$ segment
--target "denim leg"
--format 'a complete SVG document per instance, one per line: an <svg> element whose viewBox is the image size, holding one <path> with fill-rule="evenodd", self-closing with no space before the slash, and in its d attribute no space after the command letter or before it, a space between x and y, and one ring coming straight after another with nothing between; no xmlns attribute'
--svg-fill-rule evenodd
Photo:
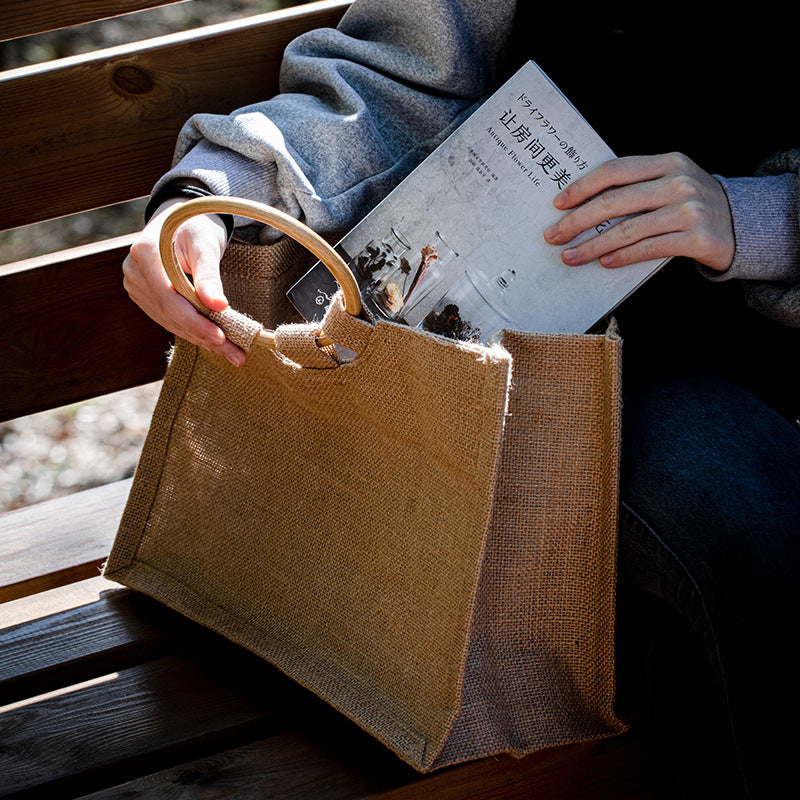
<svg viewBox="0 0 800 800"><path fill-rule="evenodd" d="M794 658L798 643L798 580L800 576L800 429L754 396L734 384L712 376L693 374L658 378L626 390L624 405L619 558L621 642L632 642L645 635L649 637L641 668L647 671L648 717L666 750L670 745L683 797L704 796L726 767L726 742L731 741L728 779L740 781L724 795L758 798L782 798L794 768L795 722L798 709ZM701 660L694 660L693 642L712 678L707 693L688 709L685 701L705 680ZM623 644L620 649L621 684L638 668L625 662L630 650ZM660 609L648 617L643 608ZM684 682L675 675L686 668Z"/></svg>

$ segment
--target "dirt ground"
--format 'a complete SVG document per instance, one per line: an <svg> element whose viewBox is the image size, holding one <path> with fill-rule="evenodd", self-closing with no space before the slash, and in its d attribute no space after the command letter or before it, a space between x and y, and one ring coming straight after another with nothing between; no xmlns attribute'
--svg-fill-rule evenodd
<svg viewBox="0 0 800 800"><path fill-rule="evenodd" d="M125 478L133 474L147 431L160 384L152 384L58 409L37 414L0 424L0 512L22 507L51 498Z"/></svg>

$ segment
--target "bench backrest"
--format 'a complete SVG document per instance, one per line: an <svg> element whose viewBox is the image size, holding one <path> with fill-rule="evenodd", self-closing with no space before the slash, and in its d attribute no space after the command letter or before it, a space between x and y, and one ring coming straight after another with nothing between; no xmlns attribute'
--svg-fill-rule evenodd
<svg viewBox="0 0 800 800"><path fill-rule="evenodd" d="M0 183L6 190L0 209L0 231L145 196L169 164L180 125L194 112L223 113L274 93L282 51L290 40L309 28L336 25L349 0L323 0L284 10L0 73ZM569 23L548 16L539 7L523 3L516 30L521 55L537 60L619 154L683 150L711 172L750 174L759 160L783 146L796 145L796 124L786 100L793 95L794 55L774 19L768 31L753 31L750 15L703 13L695 4L679 3L655 20L647 4L639 2L587 10ZM131 237L124 237L0 267L0 304L5 312L0 337L0 421L154 380L162 376L170 337L130 303L122 288L120 267ZM0 10L0 37L8 38L167 3L154 0L60 4L35 0L5 4Z"/></svg>
<svg viewBox="0 0 800 800"><path fill-rule="evenodd" d="M335 25L346 7L346 0L324 0L291 8L8 71L0 74L0 182L7 188L0 209L0 231L144 197L170 163L179 127L195 112L225 113L275 93L281 55L288 42L307 29ZM162 376L170 337L130 303L121 286L121 264L131 239L125 236L0 267L0 302L5 310L0 343L0 421L155 380ZM0 12L0 36L7 39L167 3L148 0L63 5L37 1L4 5Z"/></svg>

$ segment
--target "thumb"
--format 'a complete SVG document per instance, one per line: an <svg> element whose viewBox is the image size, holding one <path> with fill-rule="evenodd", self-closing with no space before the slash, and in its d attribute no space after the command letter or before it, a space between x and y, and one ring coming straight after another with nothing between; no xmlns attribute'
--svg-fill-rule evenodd
<svg viewBox="0 0 800 800"><path fill-rule="evenodd" d="M185 242L189 255L188 259L196 293L200 301L208 308L214 311L223 311L228 305L220 275L220 261L225 248L225 238L221 236L217 226L210 221L214 218L203 217L189 222L197 222L193 235L187 236Z"/></svg>
<svg viewBox="0 0 800 800"><path fill-rule="evenodd" d="M199 299L206 307L214 311L223 311L228 305L220 276L219 256L204 251L195 263L194 272L194 286Z"/></svg>

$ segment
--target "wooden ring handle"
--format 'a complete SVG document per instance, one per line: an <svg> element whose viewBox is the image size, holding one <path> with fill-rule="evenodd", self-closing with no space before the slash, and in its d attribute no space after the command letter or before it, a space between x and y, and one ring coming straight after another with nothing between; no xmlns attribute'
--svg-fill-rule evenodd
<svg viewBox="0 0 800 800"><path fill-rule="evenodd" d="M207 316L210 310L199 300L192 284L178 263L174 242L175 233L182 223L197 215L219 213L243 216L272 226L299 242L322 262L331 272L343 291L345 310L353 316L360 314L362 306L359 286L350 268L329 244L311 229L296 219L270 206L245 199L221 196L210 196L191 199L170 209L166 214L160 234L159 246L161 259L167 274L175 289L201 313ZM262 330L256 341L259 345L275 349L274 331ZM334 343L321 333L317 343L323 347Z"/></svg>

